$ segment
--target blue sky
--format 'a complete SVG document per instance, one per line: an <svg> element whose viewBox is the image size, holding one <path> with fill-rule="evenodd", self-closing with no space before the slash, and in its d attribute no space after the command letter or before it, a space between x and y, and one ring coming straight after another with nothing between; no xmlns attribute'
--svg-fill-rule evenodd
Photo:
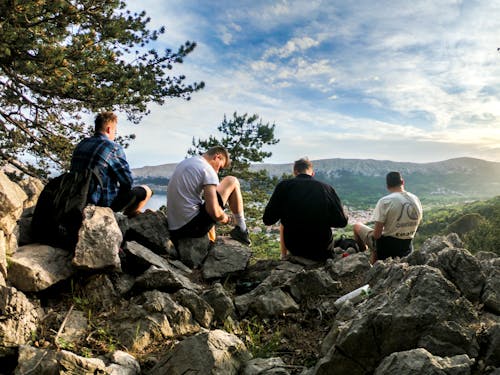
<svg viewBox="0 0 500 375"><path fill-rule="evenodd" d="M199 45L172 74L186 74L188 81L204 81L207 87L193 96L190 102L170 98L163 106L152 105L150 114L138 126L128 123L124 115L120 117L120 133L135 133L137 138L126 151L132 167L178 162L184 158L193 138L204 138L215 133L225 114L231 117L233 112L259 114L263 122L276 124L275 135L281 142L267 149L274 154L267 162L286 163L307 155L311 160L327 158L364 158L399 161L428 162L464 156L500 161L500 52L500 1L329 1L313 0L281 1L127 0L129 10L144 10L151 18L151 28L165 26L167 31L154 47L175 49L188 39Z"/></svg>

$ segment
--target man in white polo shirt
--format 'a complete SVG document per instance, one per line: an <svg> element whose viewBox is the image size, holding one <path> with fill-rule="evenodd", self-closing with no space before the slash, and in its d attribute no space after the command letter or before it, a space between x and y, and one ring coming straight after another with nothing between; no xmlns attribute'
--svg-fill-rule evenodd
<svg viewBox="0 0 500 375"><path fill-rule="evenodd" d="M250 241L244 217L243 204L239 181L233 176L227 176L219 182L218 173L221 169L226 168L230 165L230 157L228 151L223 146L214 146L202 155L186 159L178 164L168 184L167 193L167 218L170 232L174 245L180 238L195 238L204 236L214 227L215 223L228 224L231 219L224 211L224 207L227 202L235 222L235 227L230 233L232 238L250 246Z"/></svg>
<svg viewBox="0 0 500 375"><path fill-rule="evenodd" d="M399 172L389 172L386 177L387 188L390 193L379 200L375 208L372 220L376 223L373 229L361 223L356 223L353 228L355 239L362 250L368 247L371 251L371 263L391 257L403 257L409 254L413 250L412 240L421 221L423 212L421 203L417 196L409 192L405 191L403 178Z"/></svg>

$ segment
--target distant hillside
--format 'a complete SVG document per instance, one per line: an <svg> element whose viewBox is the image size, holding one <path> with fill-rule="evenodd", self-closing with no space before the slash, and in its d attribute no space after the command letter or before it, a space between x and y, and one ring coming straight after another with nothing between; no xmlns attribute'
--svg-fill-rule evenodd
<svg viewBox="0 0 500 375"><path fill-rule="evenodd" d="M384 177L388 171L401 171L405 179L407 189L419 195L425 204L453 202L493 197L500 194L500 163L471 158L457 158L439 162L427 163L413 163L366 159L338 159L313 160L317 178L333 185L345 203L354 207L363 207L372 206L380 196L386 193ZM163 165L134 169L135 175L145 182L149 181L159 185L166 184L174 169L176 164L167 164ZM271 176L279 176L292 173L292 163L285 164L256 164L251 167L255 170L267 170Z"/></svg>

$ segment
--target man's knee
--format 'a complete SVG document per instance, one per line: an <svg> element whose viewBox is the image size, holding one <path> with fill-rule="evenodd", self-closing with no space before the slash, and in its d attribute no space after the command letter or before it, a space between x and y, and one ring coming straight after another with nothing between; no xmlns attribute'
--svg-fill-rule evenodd
<svg viewBox="0 0 500 375"><path fill-rule="evenodd" d="M360 229L361 231L361 226L362 224L358 222L356 222L353 226L353 230L354 234L359 235Z"/></svg>
<svg viewBox="0 0 500 375"><path fill-rule="evenodd" d="M145 185L139 185L139 187L143 188L145 190L146 194L146 195L143 200L146 201L148 201L151 197L153 195L153 191L152 190L149 186Z"/></svg>
<svg viewBox="0 0 500 375"><path fill-rule="evenodd" d="M223 182L229 187L238 188L240 187L240 183L238 179L236 177L232 176L226 176L225 178L224 176Z"/></svg>

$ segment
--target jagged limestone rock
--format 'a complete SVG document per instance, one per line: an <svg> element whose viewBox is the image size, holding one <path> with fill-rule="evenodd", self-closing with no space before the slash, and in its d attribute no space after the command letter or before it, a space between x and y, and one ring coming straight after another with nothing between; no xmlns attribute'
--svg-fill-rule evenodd
<svg viewBox="0 0 500 375"><path fill-rule="evenodd" d="M128 229L126 233L126 241L135 241L150 249L158 254L167 255L171 257L176 257L175 249L170 237L166 215L160 211L156 211L146 210L146 211L132 218L128 219Z"/></svg>
<svg viewBox="0 0 500 375"><path fill-rule="evenodd" d="M186 289L182 289L177 292L173 296L176 301L181 305L188 308L191 312L194 318L201 326L205 328L209 328L211 324L214 317L214 310L210 304L202 298L196 293L191 290Z"/></svg>
<svg viewBox="0 0 500 375"><path fill-rule="evenodd" d="M198 238L185 238L178 240L177 251L179 255L179 259L187 266L191 268L198 268L201 266L208 254L210 246L210 242L207 236L203 236Z"/></svg>
<svg viewBox="0 0 500 375"><path fill-rule="evenodd" d="M289 285L291 294L297 302L305 299L328 295L338 295L342 288L342 283L331 278L330 274L323 269L315 269L304 271L299 273L291 280Z"/></svg>
<svg viewBox="0 0 500 375"><path fill-rule="evenodd" d="M83 293L95 309L107 310L116 305L119 298L119 293L115 289L114 285L107 274L96 274L89 277L82 289Z"/></svg>
<svg viewBox="0 0 500 375"><path fill-rule="evenodd" d="M36 244L21 246L10 258L9 274L8 279L10 283L18 289L24 292L35 292L43 290L53 285L62 280L67 279L73 275L75 270L71 263L72 255L68 251L46 245Z"/></svg>
<svg viewBox="0 0 500 375"><path fill-rule="evenodd" d="M6 237L3 231L1 229L0 231L0 274L1 276L4 281L7 277L7 258L6 256L7 252L6 250L7 246L7 242Z"/></svg>
<svg viewBox="0 0 500 375"><path fill-rule="evenodd" d="M88 312L73 309L66 317L66 322L59 336L58 344L63 343L77 343L84 339L87 335L88 317Z"/></svg>
<svg viewBox="0 0 500 375"><path fill-rule="evenodd" d="M284 368L286 366L282 359L278 357L271 358L256 358L249 361L245 364L242 371L242 375L290 375L289 371Z"/></svg>
<svg viewBox="0 0 500 375"><path fill-rule="evenodd" d="M464 296L472 302L479 302L485 281L485 278L478 259L465 249L447 248L438 252L436 257L430 260L427 264L441 270L447 279L457 286Z"/></svg>
<svg viewBox="0 0 500 375"><path fill-rule="evenodd" d="M144 273L137 278L134 286L134 290L159 290L164 292L173 293L181 289L187 289L200 292L201 288L200 286L192 282L186 277L179 272L174 271L173 266L168 269L159 268L153 265Z"/></svg>
<svg viewBox="0 0 500 375"><path fill-rule="evenodd" d="M11 234L16 226L17 222L21 215L23 210L23 205L27 198L28 198L26 194L19 185L13 182L7 177L3 171L0 171L0 229L7 235Z"/></svg>
<svg viewBox="0 0 500 375"><path fill-rule="evenodd" d="M140 351L156 341L161 341L179 335L191 334L200 331L199 325L195 322L189 309L178 304L166 293L155 291L150 291L142 294L131 299L128 307L117 313L112 319L110 323L115 334L121 343L131 350L135 350Z"/></svg>
<svg viewBox="0 0 500 375"><path fill-rule="evenodd" d="M193 336L182 341L169 353L151 370L150 375L178 375L190 373L195 373L199 375L234 375L238 374L242 364L249 360L251 356L243 342L236 336L221 330L215 330Z"/></svg>
<svg viewBox="0 0 500 375"><path fill-rule="evenodd" d="M484 335L484 360L486 366L500 367L500 323L497 322L487 329Z"/></svg>
<svg viewBox="0 0 500 375"><path fill-rule="evenodd" d="M482 303L484 303L485 308L499 315L500 313L500 257L496 257L486 261L481 261L481 266L486 276L485 284L481 298Z"/></svg>
<svg viewBox="0 0 500 375"><path fill-rule="evenodd" d="M111 353L109 358L113 363L106 367L106 371L111 375L137 375L141 374L141 369L140 365L136 359L131 355L122 351L118 350Z"/></svg>
<svg viewBox="0 0 500 375"><path fill-rule="evenodd" d="M0 315L3 319L0 319L0 355L9 353L20 345L26 344L32 337L32 332L36 332L39 320L37 311L35 307L23 293L11 287L0 286Z"/></svg>
<svg viewBox="0 0 500 375"><path fill-rule="evenodd" d="M230 295L224 288L220 283L215 283L212 289L206 291L202 294L202 298L208 302L210 306L214 309L214 318L220 322L224 322L228 317L233 316L235 309L233 301Z"/></svg>
<svg viewBox="0 0 500 375"><path fill-rule="evenodd" d="M472 366L475 362L465 354L444 358L433 355L423 348L419 348L411 350L392 353L383 360L376 370L374 375L387 375L391 374L406 375L442 375L446 374L461 375L470 375Z"/></svg>
<svg viewBox="0 0 500 375"><path fill-rule="evenodd" d="M316 365L314 374L347 373L355 375L374 372L382 359L394 352L409 350L422 347L439 356L449 356L466 354L470 357L477 357L478 349L474 326L478 324L478 316L471 303L463 297L454 285L445 278L438 269L427 266L410 266L407 263L386 262L377 262L370 272L369 280L374 294L362 304L357 305L358 315L340 332L327 355Z"/></svg>
<svg viewBox="0 0 500 375"><path fill-rule="evenodd" d="M191 273L192 271L179 261L167 259L155 253L144 246L134 241L126 242L126 247L127 257L131 257L131 262L134 268L137 267L146 271L152 265L162 269L171 270L176 273L179 273L185 276Z"/></svg>
<svg viewBox="0 0 500 375"><path fill-rule="evenodd" d="M216 243L212 246L206 259L203 265L202 274L205 279L223 278L229 275L245 270L248 264L251 254L250 248L232 239L223 237L219 237Z"/></svg>
<svg viewBox="0 0 500 375"><path fill-rule="evenodd" d="M285 313L289 313L296 312L300 310L299 306L292 297L279 288L275 288L268 291L267 293L258 295L251 304L249 310L253 313L261 317L272 317L281 315Z"/></svg>
<svg viewBox="0 0 500 375"><path fill-rule="evenodd" d="M73 260L73 265L80 269L95 270L110 269L121 270L121 264L119 256L119 250L122 239L122 234L111 209L107 207L100 207L91 205L86 207L83 212L84 218L82 225L79 231L78 239Z"/></svg>
<svg viewBox="0 0 500 375"><path fill-rule="evenodd" d="M44 185L42 181L36 178L30 176L22 180L18 184L21 188L26 194L28 198L24 202L23 208L26 209L35 206L37 202L38 198L44 187Z"/></svg>
<svg viewBox="0 0 500 375"><path fill-rule="evenodd" d="M137 361L130 355L121 351L116 351L111 354L109 360L105 360L100 358L87 358L79 356L74 353L64 350L58 351L46 349L41 349L25 345L19 347L18 365L15 370L15 375L33 374L42 375L65 374L98 374L121 375L136 375L140 374L140 367Z"/></svg>

